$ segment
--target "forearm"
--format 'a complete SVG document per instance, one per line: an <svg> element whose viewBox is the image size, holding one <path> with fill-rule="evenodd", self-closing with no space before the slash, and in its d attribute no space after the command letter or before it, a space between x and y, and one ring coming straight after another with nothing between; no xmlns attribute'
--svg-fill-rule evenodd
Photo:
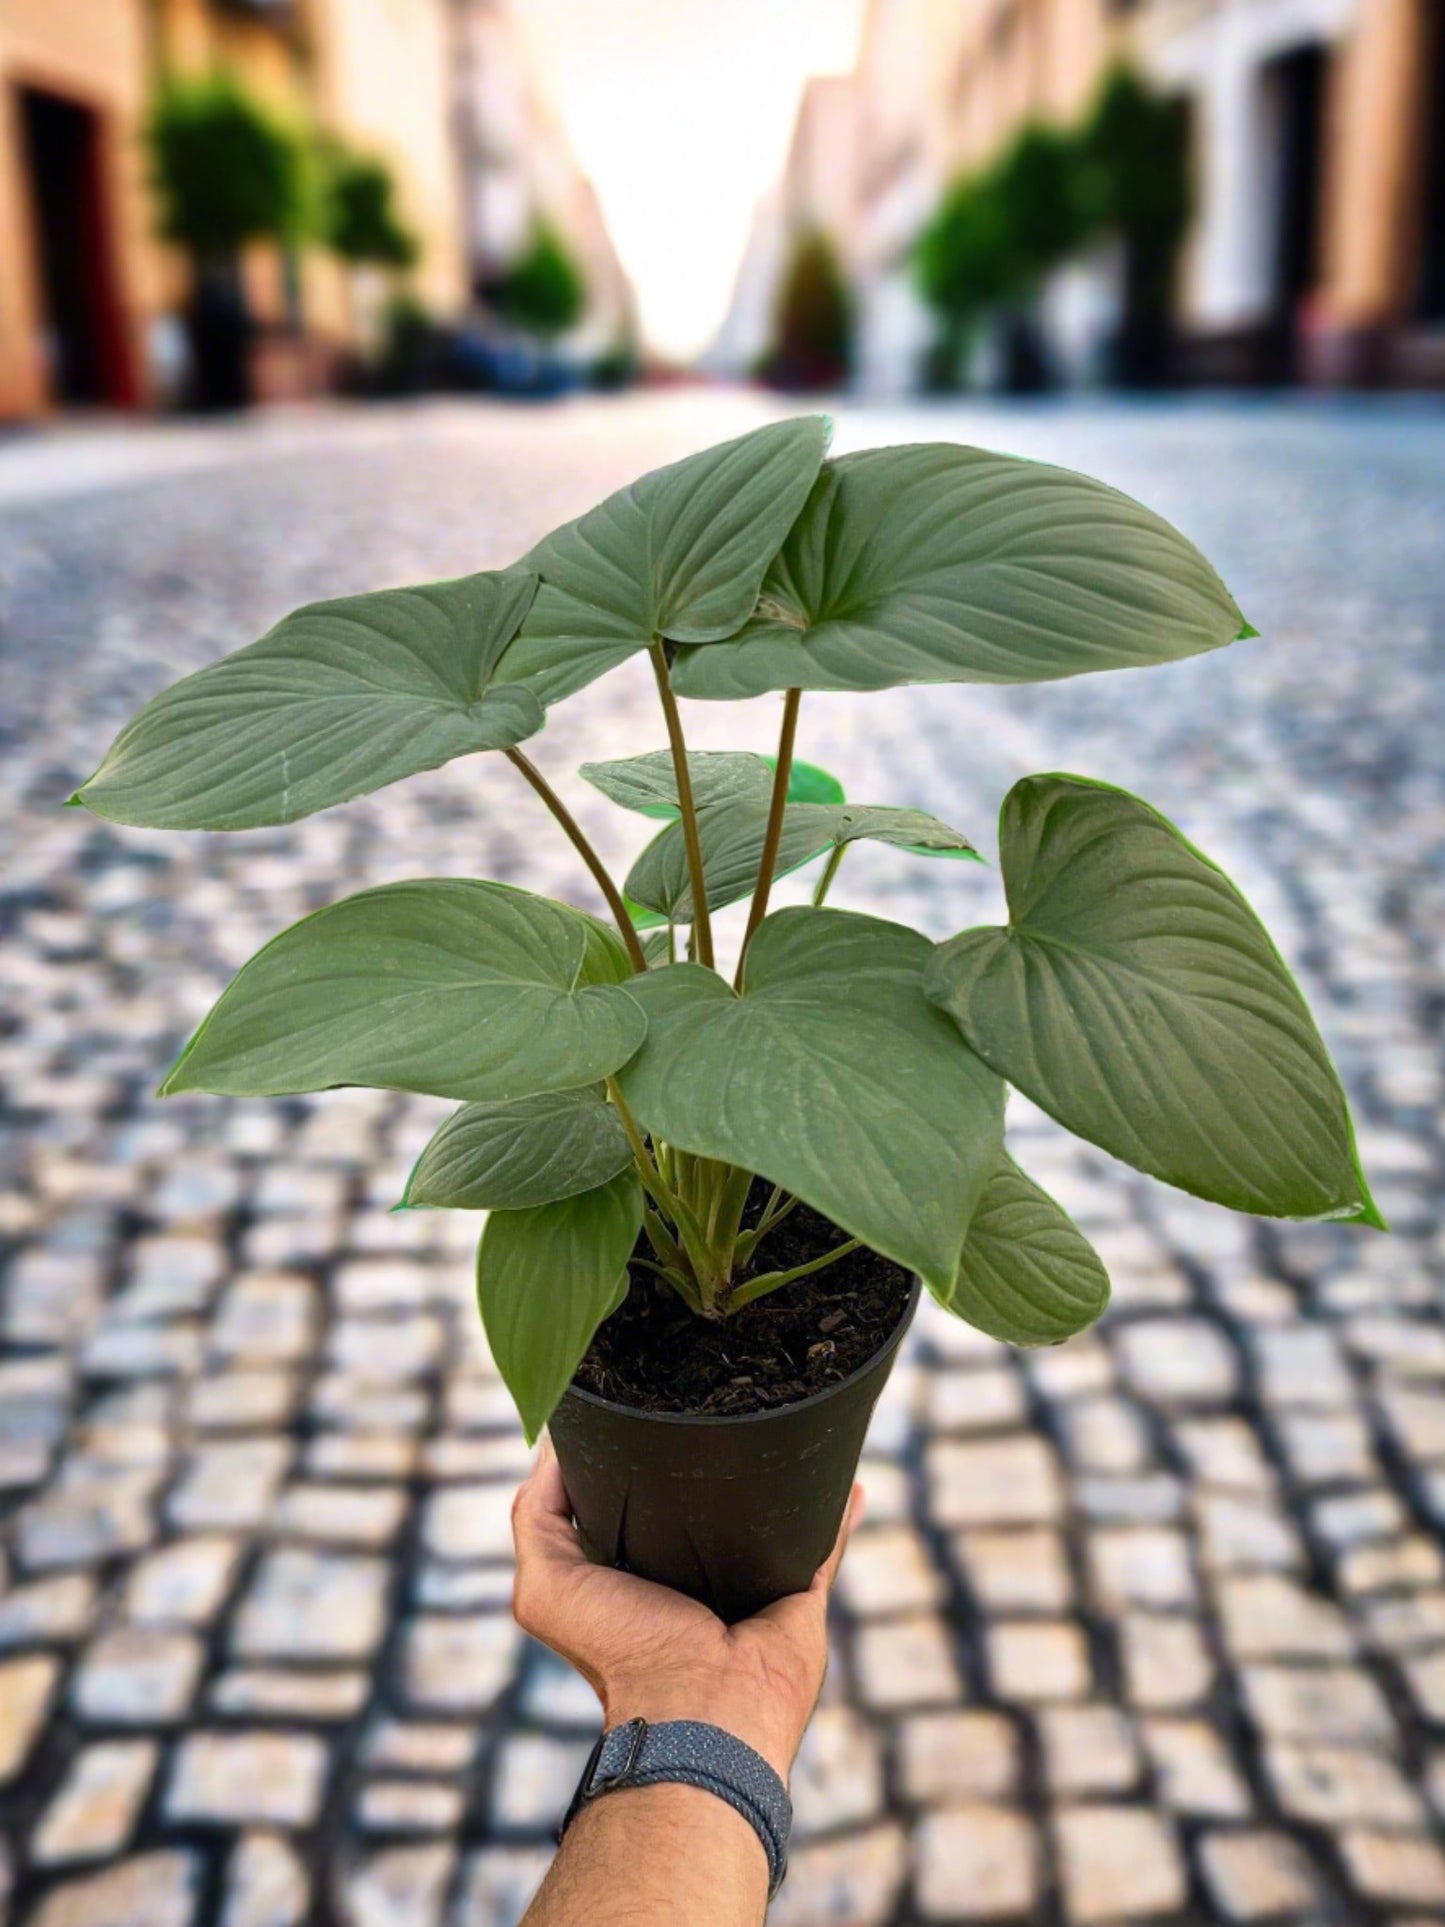
<svg viewBox="0 0 1445 1927"><path fill-rule="evenodd" d="M669 1784L626 1790L602 1796L583 1810L573 1823L521 1927L677 1927L758 1927L766 1915L768 1861L754 1829L722 1800L699 1788Z"/></svg>

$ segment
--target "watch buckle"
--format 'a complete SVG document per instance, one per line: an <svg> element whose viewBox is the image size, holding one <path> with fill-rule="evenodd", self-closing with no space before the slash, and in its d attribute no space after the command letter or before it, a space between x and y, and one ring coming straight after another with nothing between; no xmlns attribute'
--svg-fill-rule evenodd
<svg viewBox="0 0 1445 1927"><path fill-rule="evenodd" d="M621 1767L604 1775L596 1774L596 1764L600 1761L603 1747L609 1735L605 1734L599 1738L594 1757L593 1768L582 1791L582 1800L587 1801L606 1793L626 1781L635 1769L648 1728L645 1720L639 1717L627 1722L631 1730L626 1757Z"/></svg>

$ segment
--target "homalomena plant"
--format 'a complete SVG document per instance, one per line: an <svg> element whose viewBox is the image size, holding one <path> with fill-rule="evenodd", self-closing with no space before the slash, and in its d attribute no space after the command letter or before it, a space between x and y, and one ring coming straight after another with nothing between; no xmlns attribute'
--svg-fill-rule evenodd
<svg viewBox="0 0 1445 1927"><path fill-rule="evenodd" d="M916 930L823 904L849 843L868 838L913 853L972 857L967 836L918 810L853 803L792 755L802 693L950 682L1032 682L1187 658L1253 633L1206 559L1169 524L1108 486L1055 468L949 444L880 449L827 460L825 423L812 417L773 425L650 474L546 538L509 570L303 607L256 643L162 693L124 730L77 800L117 823L225 830L286 823L468 753L499 751L540 795L593 873L614 921L489 880L415 880L360 892L287 929L238 973L162 1086L256 1097L362 1084L459 1100L410 1175L406 1203L489 1211L479 1253L480 1304L494 1355L535 1437L639 1263L704 1319L721 1319L862 1245L917 1273L944 1307L1000 1340L1057 1343L1099 1315L1108 1280L1082 1235L1004 1150L1009 1085L1089 1142L1192 1195L1269 1217L1380 1222L1358 1164L1345 1095L1301 996L1253 912L1227 878L1144 801L1076 775L1044 774L1019 782L1003 803L1001 857L1010 921L935 944ZM651 659L667 747L582 771L610 799L665 823L619 888L521 743L542 729L548 709L639 653ZM687 753L676 698L729 699L784 692L778 756ZM769 1237L797 1200L837 1225L838 1244L801 1267L769 1265ZM812 905L767 912L773 876L823 857ZM718 970L713 916L750 898L736 974Z"/></svg>

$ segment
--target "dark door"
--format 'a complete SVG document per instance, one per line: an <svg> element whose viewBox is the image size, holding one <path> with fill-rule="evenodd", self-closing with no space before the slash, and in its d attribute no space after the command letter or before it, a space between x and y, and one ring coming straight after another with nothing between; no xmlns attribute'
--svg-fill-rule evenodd
<svg viewBox="0 0 1445 1927"><path fill-rule="evenodd" d="M1277 118L1275 251L1273 269L1273 306L1280 319L1292 320L1302 298L1309 294L1319 280L1319 258L1323 120L1327 57L1323 46L1309 45L1290 52L1271 63L1268 72Z"/></svg>
<svg viewBox="0 0 1445 1927"><path fill-rule="evenodd" d="M1420 320L1433 325L1445 324L1445 0L1424 0L1423 145L1421 195L1421 248L1417 311Z"/></svg>
<svg viewBox="0 0 1445 1927"><path fill-rule="evenodd" d="M21 124L54 398L64 403L128 405L134 398L114 277L114 256L104 192L101 131L95 111L37 89L20 89Z"/></svg>

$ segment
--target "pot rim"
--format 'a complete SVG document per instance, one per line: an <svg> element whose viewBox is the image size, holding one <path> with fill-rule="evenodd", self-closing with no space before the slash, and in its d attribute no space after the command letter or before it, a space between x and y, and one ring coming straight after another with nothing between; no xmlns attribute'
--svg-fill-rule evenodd
<svg viewBox="0 0 1445 1927"><path fill-rule="evenodd" d="M898 1349L917 1311L922 1291L922 1277L913 1273L908 1299L895 1327L881 1346L842 1380L792 1403L756 1411L727 1414L706 1414L647 1410L605 1398L570 1382L563 1397L638 1421L701 1428L747 1425L768 1421L801 1412L845 1391Z"/></svg>

